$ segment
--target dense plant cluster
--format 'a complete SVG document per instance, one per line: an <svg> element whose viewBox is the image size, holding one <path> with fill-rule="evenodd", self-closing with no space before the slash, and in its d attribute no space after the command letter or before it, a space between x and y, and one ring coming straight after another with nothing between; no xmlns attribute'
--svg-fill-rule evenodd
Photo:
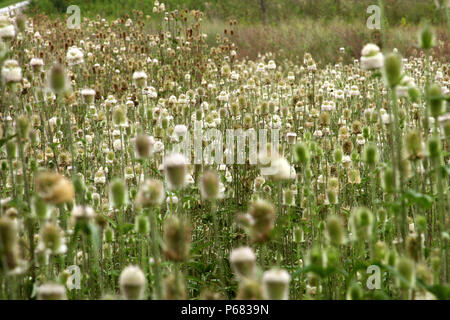
<svg viewBox="0 0 450 320"><path fill-rule="evenodd" d="M377 45L368 44L351 65L341 63L318 68L312 54L305 54L303 64L274 60L269 52L255 61L236 59L238 49L226 36L233 33L235 22L231 21L225 36L217 35L215 47L208 47L200 25L204 15L198 11L166 11L162 3L153 9L164 16L158 33L149 33L147 17L139 11L137 19L84 19L79 30L67 30L65 21L20 17L0 19L1 105L0 148L0 299L235 299L448 299L449 151L450 122L448 101L449 65L434 60L429 50L436 45L432 29L426 26L420 35L421 56L404 60L397 52L383 54ZM224 133L228 130L279 132L279 143L259 143L257 163L248 160L255 145L245 143L246 160L243 164L215 161L206 154L238 154L237 144L228 149L202 136L203 162L193 163L195 149L183 154L178 148L188 132L194 137L194 123ZM75 285L79 268L79 288ZM267 170L267 159L274 170Z"/></svg>

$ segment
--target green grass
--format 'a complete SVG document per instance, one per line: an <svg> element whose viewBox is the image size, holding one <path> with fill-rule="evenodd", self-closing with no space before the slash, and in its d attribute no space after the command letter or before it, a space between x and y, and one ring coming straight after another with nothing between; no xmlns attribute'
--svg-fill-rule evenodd
<svg viewBox="0 0 450 320"><path fill-rule="evenodd" d="M19 2L20 2L22 1L12 0L0 0L0 8L3 8Z"/></svg>

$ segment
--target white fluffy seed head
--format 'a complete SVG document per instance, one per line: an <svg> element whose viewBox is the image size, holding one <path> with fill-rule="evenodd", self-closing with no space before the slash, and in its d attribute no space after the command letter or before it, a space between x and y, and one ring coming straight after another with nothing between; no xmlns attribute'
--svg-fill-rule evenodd
<svg viewBox="0 0 450 320"><path fill-rule="evenodd" d="M145 276L141 269L136 266L130 265L123 270L120 275L119 280L119 284L122 292L125 298L129 300L137 300L141 299L145 288L146 280Z"/></svg>
<svg viewBox="0 0 450 320"><path fill-rule="evenodd" d="M233 249L230 255L230 259L231 263L240 262L246 262L250 261L252 262L256 261L256 257L253 251L250 247L241 247L239 248Z"/></svg>

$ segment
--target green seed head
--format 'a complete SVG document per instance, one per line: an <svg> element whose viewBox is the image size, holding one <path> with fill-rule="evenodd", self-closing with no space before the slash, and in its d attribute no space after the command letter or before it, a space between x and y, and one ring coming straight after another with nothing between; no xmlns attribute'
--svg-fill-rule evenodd
<svg viewBox="0 0 450 320"><path fill-rule="evenodd" d="M435 34L431 26L428 23L424 25L424 27L420 30L419 35L419 45L422 49L426 50L430 49L435 46Z"/></svg>
<svg viewBox="0 0 450 320"><path fill-rule="evenodd" d="M402 71L402 60L401 56L395 53L391 53L385 56L384 65L384 76L386 84L390 87L393 88L397 86L401 79Z"/></svg>
<svg viewBox="0 0 450 320"><path fill-rule="evenodd" d="M295 151L296 161L299 163L304 165L308 163L310 158L308 149L306 145L301 143L298 143L295 147Z"/></svg>
<svg viewBox="0 0 450 320"><path fill-rule="evenodd" d="M219 196L219 178L216 172L212 171L208 171L202 174L201 181L200 189L203 197L204 198L208 200L214 200L218 198Z"/></svg>
<svg viewBox="0 0 450 320"><path fill-rule="evenodd" d="M400 286L404 288L410 288L414 287L415 283L415 268L414 263L411 259L404 257L402 257L398 262L396 268L398 273L402 276L404 281L399 281Z"/></svg>
<svg viewBox="0 0 450 320"><path fill-rule="evenodd" d="M395 192L396 186L396 181L393 170L390 166L383 171L382 182L382 186L385 192L387 193L391 193Z"/></svg>
<svg viewBox="0 0 450 320"><path fill-rule="evenodd" d="M369 143L371 144L367 144L364 150L364 160L368 166L369 165L372 166L376 164L378 160L378 154L376 145Z"/></svg>
<svg viewBox="0 0 450 320"><path fill-rule="evenodd" d="M115 208L121 208L126 204L127 192L125 184L123 180L118 178L116 178L111 182L110 187L110 195L112 203Z"/></svg>
<svg viewBox="0 0 450 320"><path fill-rule="evenodd" d="M430 137L427 143L428 156L432 159L438 159L441 153L441 148L440 141L439 139L435 137Z"/></svg>
<svg viewBox="0 0 450 320"><path fill-rule="evenodd" d="M16 155L17 147L15 140L9 140L6 145L6 148L8 159L15 159Z"/></svg>
<svg viewBox="0 0 450 320"><path fill-rule="evenodd" d="M352 284L347 293L347 300L363 300L364 298L364 293L362 288L360 284L355 283L353 284Z"/></svg>
<svg viewBox="0 0 450 320"><path fill-rule="evenodd" d="M329 238L331 244L338 246L344 243L344 230L343 225L341 219L337 216L330 216L327 221L327 226L326 226L328 238Z"/></svg>
<svg viewBox="0 0 450 320"><path fill-rule="evenodd" d="M147 216L142 215L138 215L135 219L135 228L136 232L143 235L148 234L149 230L149 221Z"/></svg>
<svg viewBox="0 0 450 320"><path fill-rule="evenodd" d="M431 116L432 116L437 119L442 113L444 104L442 88L439 85L435 84L431 84L428 90L429 100L429 107Z"/></svg>
<svg viewBox="0 0 450 320"><path fill-rule="evenodd" d="M343 152L341 148L337 148L336 150L335 148L334 155L334 159L336 163L341 163L343 158Z"/></svg>

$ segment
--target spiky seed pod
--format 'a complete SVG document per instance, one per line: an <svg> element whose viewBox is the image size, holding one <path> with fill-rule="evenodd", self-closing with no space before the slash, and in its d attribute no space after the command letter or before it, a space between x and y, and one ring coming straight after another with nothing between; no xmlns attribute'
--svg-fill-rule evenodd
<svg viewBox="0 0 450 320"><path fill-rule="evenodd" d="M441 148L440 141L438 138L434 137L430 137L428 140L427 145L428 156L432 159L438 159L440 156L441 152Z"/></svg>
<svg viewBox="0 0 450 320"><path fill-rule="evenodd" d="M310 156L309 155L309 151L306 145L302 143L298 143L295 147L295 151L296 161L300 164L305 165L309 163Z"/></svg>
<svg viewBox="0 0 450 320"><path fill-rule="evenodd" d="M356 283L353 283L350 287L347 293L347 297L346 295L347 300L363 300L364 298L364 293L362 288L360 284Z"/></svg>
<svg viewBox="0 0 450 320"><path fill-rule="evenodd" d="M204 198L208 200L214 200L218 198L219 196L219 178L216 172L211 170L212 171L207 171L202 174L201 179L200 188L203 199Z"/></svg>
<svg viewBox="0 0 450 320"><path fill-rule="evenodd" d="M386 193L394 193L396 188L396 181L393 170L390 166L383 171L382 181L382 185L383 189Z"/></svg>
<svg viewBox="0 0 450 320"><path fill-rule="evenodd" d="M433 29L427 22L419 32L418 36L419 40L419 45L422 49L427 50L428 50L435 46L435 35Z"/></svg>
<svg viewBox="0 0 450 320"><path fill-rule="evenodd" d="M19 266L19 255L18 238L17 227L16 222L3 216L0 220L0 271L4 264L4 263L9 270L14 269Z"/></svg>
<svg viewBox="0 0 450 320"><path fill-rule="evenodd" d="M245 280L239 282L238 292L236 298L238 300L262 300L263 298L263 294L261 286L257 281L249 279L243 279Z"/></svg>
<svg viewBox="0 0 450 320"><path fill-rule="evenodd" d="M182 300L186 299L186 291L184 282L184 278L182 275L178 275L178 277L173 276L175 275L171 275L164 279L163 288L164 286L164 296L165 300Z"/></svg>
<svg viewBox="0 0 450 320"><path fill-rule="evenodd" d="M349 155L352 153L353 149L353 143L348 139L347 139L343 141L342 145L342 149L344 153L344 154Z"/></svg>
<svg viewBox="0 0 450 320"><path fill-rule="evenodd" d="M420 216L416 216L415 222L416 222L417 229L419 233L425 233L427 228L427 222L425 217L421 215Z"/></svg>
<svg viewBox="0 0 450 320"><path fill-rule="evenodd" d="M415 86L413 86L408 88L408 96L411 101L411 102L416 103L418 102L420 97L420 93L419 89Z"/></svg>
<svg viewBox="0 0 450 320"><path fill-rule="evenodd" d="M283 192L283 204L287 206L294 206L295 204L295 195L293 190L289 189L284 189Z"/></svg>
<svg viewBox="0 0 450 320"><path fill-rule="evenodd" d="M167 259L172 261L179 262L185 261L188 259L190 246L191 236L191 230L189 226L185 220L176 216L172 215L168 216L164 223L164 253Z"/></svg>
<svg viewBox="0 0 450 320"><path fill-rule="evenodd" d="M384 262L385 258L386 260L388 249L386 243L382 241L378 241L375 245L374 252L374 259L379 262Z"/></svg>
<svg viewBox="0 0 450 320"><path fill-rule="evenodd" d="M421 254L419 249L420 247L419 243L420 239L418 235L416 234L412 234L407 237L406 242L406 250L410 258L417 262L419 259Z"/></svg>
<svg viewBox="0 0 450 320"><path fill-rule="evenodd" d="M399 281L399 285L404 288L413 288L415 284L415 268L414 263L411 259L404 257L402 257L398 262L396 268L398 273L403 277L404 281Z"/></svg>
<svg viewBox="0 0 450 320"><path fill-rule="evenodd" d="M290 276L288 272L282 269L272 269L264 272L262 279L263 285L263 298L271 300L288 300L289 296L289 288Z"/></svg>
<svg viewBox="0 0 450 320"><path fill-rule="evenodd" d="M341 148L336 148L333 154L335 162L336 163L338 164L342 162L343 157L343 153Z"/></svg>
<svg viewBox="0 0 450 320"><path fill-rule="evenodd" d="M401 56L396 53L389 53L391 54L386 55L384 61L384 76L386 84L390 87L393 88L397 86L401 79L402 71L402 60Z"/></svg>
<svg viewBox="0 0 450 320"><path fill-rule="evenodd" d="M326 227L327 233L328 238L331 244L335 246L338 246L344 243L345 239L344 230L343 225L341 219L337 216L329 216Z"/></svg>
<svg viewBox="0 0 450 320"><path fill-rule="evenodd" d="M118 126L122 126L126 124L127 120L126 113L124 109L122 107L118 106L114 108L112 115L112 120L114 125Z"/></svg>
<svg viewBox="0 0 450 320"><path fill-rule="evenodd" d="M338 202L338 197L337 190L334 188L330 188L332 187L328 188L326 193L328 202L330 204L337 204Z"/></svg>
<svg viewBox="0 0 450 320"><path fill-rule="evenodd" d="M66 289L63 285L54 283L46 283L48 284L43 284L37 288L37 299L40 300L67 300Z"/></svg>
<svg viewBox="0 0 450 320"><path fill-rule="evenodd" d="M161 181L154 179L149 179L144 181L140 187L138 192L136 196L136 206L146 208L159 205L163 202L165 194L163 185Z"/></svg>
<svg viewBox="0 0 450 320"><path fill-rule="evenodd" d="M115 208L121 208L126 204L127 200L127 193L126 186L123 180L119 178L116 178L111 182L110 187L110 197L112 204Z"/></svg>
<svg viewBox="0 0 450 320"><path fill-rule="evenodd" d="M59 64L54 64L56 65L53 65L50 71L50 76L49 80L50 88L56 93L60 93L66 89L67 87L67 81L65 71L63 67Z"/></svg>
<svg viewBox="0 0 450 320"><path fill-rule="evenodd" d="M307 264L314 267L315 268L319 269L323 269L327 267L327 262L328 264L326 252L317 246L315 246L308 252L307 259Z"/></svg>
<svg viewBox="0 0 450 320"><path fill-rule="evenodd" d="M377 148L375 144L370 143L366 145L364 151L364 160L367 165L371 166L375 165L378 161L378 153Z"/></svg>
<svg viewBox="0 0 450 320"><path fill-rule="evenodd" d="M144 215L137 215L135 219L135 231L139 234L144 235L148 234L150 228L149 226L149 222L148 217L147 217Z"/></svg>
<svg viewBox="0 0 450 320"><path fill-rule="evenodd" d="M369 239L371 235L372 229L373 217L372 212L367 208L361 207L353 210L352 214L350 218L350 223L352 231L352 235L355 240L359 240L364 241Z"/></svg>
<svg viewBox="0 0 450 320"><path fill-rule="evenodd" d="M397 254L395 250L390 250L387 259L387 264L392 267L395 267L396 264L398 259L397 258Z"/></svg>
<svg viewBox="0 0 450 320"><path fill-rule="evenodd" d="M150 136L143 134L136 136L134 143L135 143L135 152L137 157L142 159L146 159L150 157L153 153L153 146L155 142L154 138Z"/></svg>
<svg viewBox="0 0 450 320"><path fill-rule="evenodd" d="M112 228L111 227L107 227L105 230L104 236L105 240L105 242L110 243L114 242L114 232Z"/></svg>
<svg viewBox="0 0 450 320"><path fill-rule="evenodd" d="M14 140L9 140L6 145L7 157L12 160L16 158L17 148L16 141Z"/></svg>
<svg viewBox="0 0 450 320"><path fill-rule="evenodd" d="M437 122L437 118L442 114L443 110L444 103L443 96L442 88L438 85L437 84L433 84L428 88L429 102L429 108L431 116L433 116L436 120Z"/></svg>
<svg viewBox="0 0 450 320"><path fill-rule="evenodd" d="M231 251L230 257L230 261L234 271L239 277L246 278L250 278L254 276L255 270L255 265L256 257L253 251L250 247L240 247Z"/></svg>
<svg viewBox="0 0 450 320"><path fill-rule="evenodd" d="M143 294L145 290L146 280L145 276L141 269L136 266L130 265L125 268L121 273L119 279L119 285L122 293L125 299L130 300L140 300L143 298Z"/></svg>
<svg viewBox="0 0 450 320"><path fill-rule="evenodd" d="M48 250L53 254L59 254L64 253L66 248L64 244L63 232L60 227L54 224L49 222L50 223L46 223L41 232L41 238L40 236L42 247Z"/></svg>
<svg viewBox="0 0 450 320"><path fill-rule="evenodd" d="M423 158L423 151L422 140L420 132L417 130L410 130L405 137L405 145L409 160L415 160Z"/></svg>
<svg viewBox="0 0 450 320"><path fill-rule="evenodd" d="M29 119L24 115L20 115L22 116L19 116L16 122L16 126L18 134L21 139L25 139L29 136L28 135L30 124Z"/></svg>
<svg viewBox="0 0 450 320"><path fill-rule="evenodd" d="M165 158L163 165L164 167L165 175L172 189L179 189L183 187L185 183L185 179L187 172L187 160L182 154L174 153Z"/></svg>
<svg viewBox="0 0 450 320"><path fill-rule="evenodd" d="M262 199L258 199L252 203L250 208L249 215L253 218L253 222L250 229L250 233L251 237L254 242L260 242L265 241L268 237L274 226L276 216L275 215L275 209L271 203Z"/></svg>
<svg viewBox="0 0 450 320"><path fill-rule="evenodd" d="M61 175L57 173L51 172L42 172L37 175L36 180L36 189L39 195L47 202L56 205L65 203L69 202L73 200L75 195L73 185L65 178Z"/></svg>

